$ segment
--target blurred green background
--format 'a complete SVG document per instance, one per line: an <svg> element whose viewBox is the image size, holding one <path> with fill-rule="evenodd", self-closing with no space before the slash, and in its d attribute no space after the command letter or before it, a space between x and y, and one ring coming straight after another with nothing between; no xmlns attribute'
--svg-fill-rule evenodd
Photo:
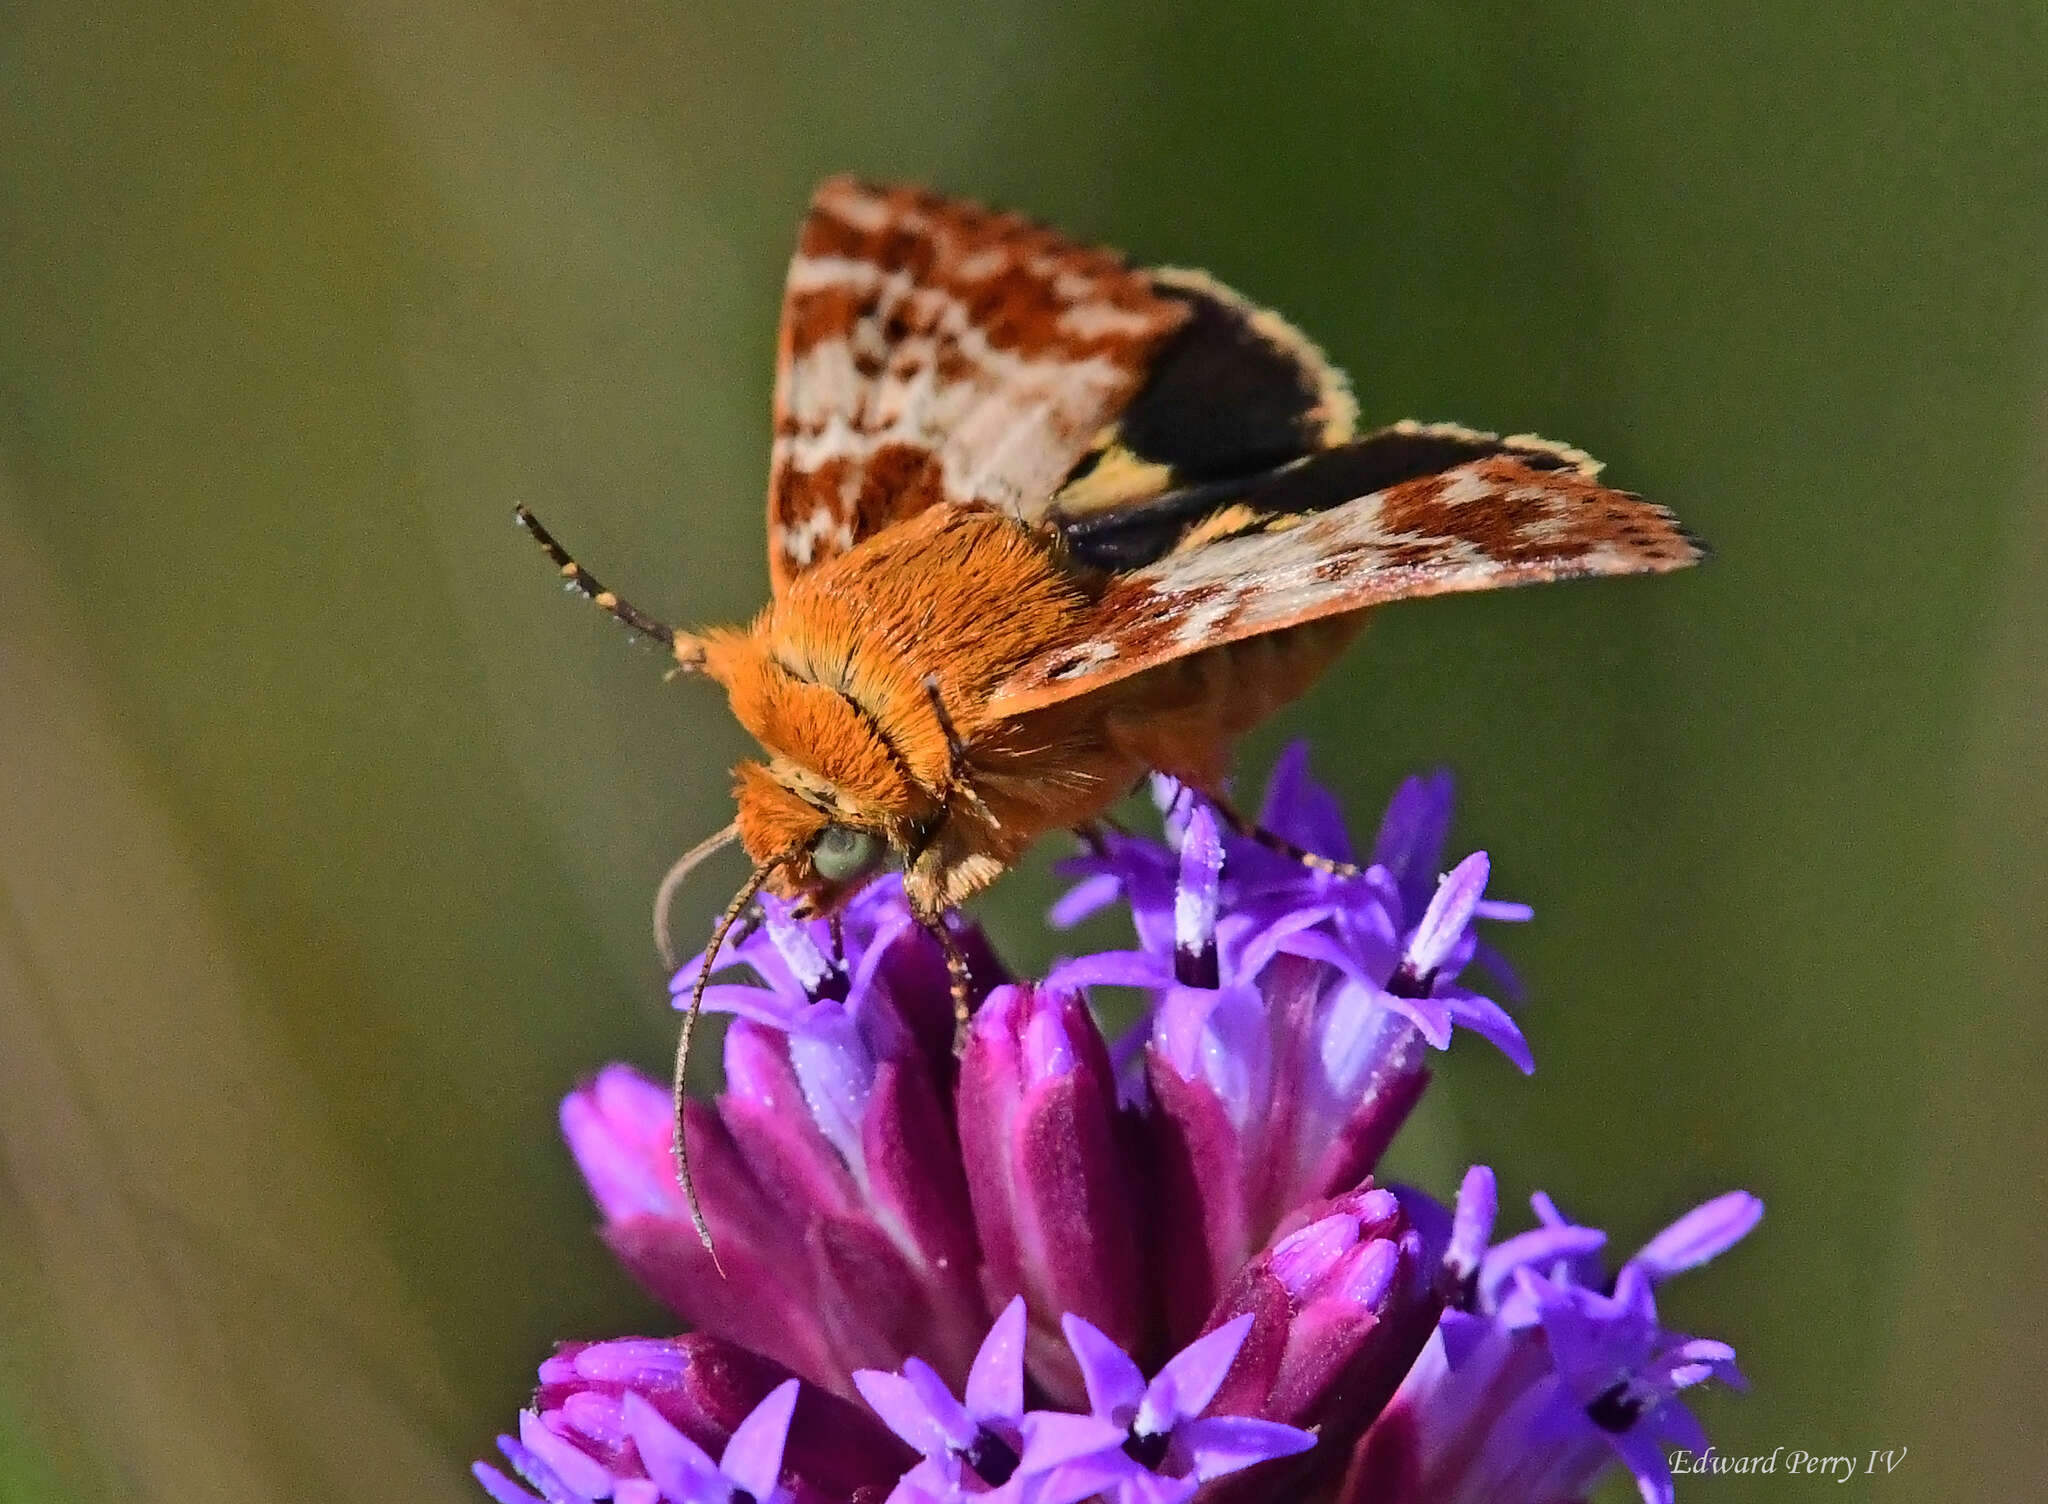
<svg viewBox="0 0 2048 1504"><path fill-rule="evenodd" d="M1198 264L1292 315L1352 371L1368 418L1449 418L1575 440L1711 538L1720 556L1693 575L1398 608L1244 764L1304 731L1363 821L1404 771L1448 761L1466 789L1459 833L1540 916L1508 944L1531 984L1532 1081L1473 1047L1455 1052L1402 1164L1436 1184L1476 1156L1633 1242L1705 1194L1742 1184L1771 1207L1746 1247L1667 1292L1671 1316L1740 1345L1756 1392L1705 1404L1723 1450L1911 1448L1896 1474L1827 1497L2027 1497L2045 1486L2043 1053L2048 1053L2048 15L2036 4L735 5L668 0L177 0L149 5L14 0L0 28L0 1260L0 1499L453 1501L555 1338L661 1327L604 1256L553 1129L558 1094L608 1058L664 1063L672 1026L644 915L668 859L726 818L725 769L743 748L713 690L661 683L660 663L554 587L507 512L526 500L626 594L685 621L743 617L765 593L760 511L779 278L808 186L836 169L918 179L1021 208L1149 259ZM1013 956L1045 959L1043 863L984 906ZM1787 1478L1693 1481L1682 1499L1792 1498L1824 1490ZM684 910L708 916L738 869L709 875Z"/></svg>

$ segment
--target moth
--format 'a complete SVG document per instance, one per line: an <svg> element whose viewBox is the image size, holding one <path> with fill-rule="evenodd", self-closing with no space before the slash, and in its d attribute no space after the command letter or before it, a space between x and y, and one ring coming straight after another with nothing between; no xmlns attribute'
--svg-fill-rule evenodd
<svg viewBox="0 0 2048 1504"><path fill-rule="evenodd" d="M1233 741L1305 691L1358 634L1370 609L1391 601L1578 577L1667 572L1696 562L1702 549L1664 509L1598 483L1599 464L1564 444L1410 420L1363 431L1346 377L1292 324L1196 271L1138 266L1019 217L922 191L833 178L814 193L787 278L778 343L766 533L772 598L748 626L681 632L627 603L592 579L522 508L520 515L574 588L673 655L674 672L716 680L765 754L736 768L737 819L670 874L736 836L755 865L715 932L698 991L728 930L762 887L825 915L887 864L900 867L911 908L947 951L963 1010L967 975L947 919L1049 832L1087 829L1149 772L1171 775L1239 822L1222 788Z"/></svg>

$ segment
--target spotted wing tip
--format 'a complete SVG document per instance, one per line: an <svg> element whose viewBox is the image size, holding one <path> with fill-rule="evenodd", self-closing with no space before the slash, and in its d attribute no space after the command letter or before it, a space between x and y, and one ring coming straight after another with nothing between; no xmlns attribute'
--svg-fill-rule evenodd
<svg viewBox="0 0 2048 1504"><path fill-rule="evenodd" d="M1635 502L1652 512L1667 528L1673 545L1657 551L1651 555L1651 572L1663 573L1691 567L1712 559L1715 551L1708 541L1690 528L1667 508L1644 500L1632 493L1625 493Z"/></svg>
<svg viewBox="0 0 2048 1504"><path fill-rule="evenodd" d="M1679 537L1689 550L1689 557L1685 559L1680 567L1685 567L1710 561L1715 557L1715 549L1709 541L1674 518L1673 525Z"/></svg>

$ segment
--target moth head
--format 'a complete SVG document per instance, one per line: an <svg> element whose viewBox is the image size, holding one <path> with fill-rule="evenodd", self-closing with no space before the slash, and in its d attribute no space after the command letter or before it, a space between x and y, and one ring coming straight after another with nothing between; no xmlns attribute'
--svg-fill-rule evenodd
<svg viewBox="0 0 2048 1504"><path fill-rule="evenodd" d="M829 790L799 769L778 762L775 766L746 761L737 767L737 826L742 844L758 868L774 865L766 886L780 897L795 900L808 913L829 913L899 855L885 821L833 807Z"/></svg>
<svg viewBox="0 0 2048 1504"><path fill-rule="evenodd" d="M912 760L928 709L922 694L913 694L907 715L854 664L806 652L804 644L772 630L772 615L749 631L708 634L705 672L726 687L733 713L769 756L736 768L737 822L742 842L757 865L780 862L767 887L780 896L798 898L815 913L828 911L887 864L921 845L919 835L942 813Z"/></svg>

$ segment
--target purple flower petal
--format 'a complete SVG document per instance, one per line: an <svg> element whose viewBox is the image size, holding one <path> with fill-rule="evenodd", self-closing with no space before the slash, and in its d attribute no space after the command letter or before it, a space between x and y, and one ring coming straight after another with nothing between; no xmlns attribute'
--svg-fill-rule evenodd
<svg viewBox="0 0 2048 1504"><path fill-rule="evenodd" d="M1026 1089L1070 1074L1076 1069L1077 1059L1074 1045L1057 1008L1035 1009L1026 1021L1022 1040Z"/></svg>
<svg viewBox="0 0 2048 1504"><path fill-rule="evenodd" d="M1170 985L1173 980L1171 969L1157 957L1138 951L1111 951L1094 953L1058 963L1050 969L1042 985L1044 990L1067 992L1098 986L1153 988Z"/></svg>
<svg viewBox="0 0 2048 1504"><path fill-rule="evenodd" d="M1146 1395L1146 1382L1138 1366L1116 1343L1084 1318L1069 1314L1062 1318L1062 1330L1078 1363L1092 1411L1097 1418L1124 1428L1130 1425Z"/></svg>
<svg viewBox="0 0 2048 1504"><path fill-rule="evenodd" d="M736 1429L720 1461L719 1470L758 1501L767 1501L776 1489L790 1423L798 1395L799 1382L792 1378L775 1388Z"/></svg>
<svg viewBox="0 0 2048 1504"><path fill-rule="evenodd" d="M1707 1262L1740 1241L1757 1225L1763 1214L1763 1204L1757 1197L1740 1190L1726 1193L1687 1213L1655 1236L1629 1261L1657 1281Z"/></svg>
<svg viewBox="0 0 2048 1504"><path fill-rule="evenodd" d="M1478 1034L1496 1047L1525 1075L1533 1074L1535 1065L1532 1052L1520 1028L1506 1012L1490 999L1464 989L1452 987L1438 994L1443 998L1453 1022Z"/></svg>
<svg viewBox="0 0 2048 1504"><path fill-rule="evenodd" d="M682 1501L721 1501L730 1496L730 1481L698 1444L685 1437L638 1394L628 1392L623 1401L624 1420L648 1476L670 1500Z"/></svg>
<svg viewBox="0 0 2048 1504"><path fill-rule="evenodd" d="M1308 1431L1276 1422L1241 1416L1219 1416L1183 1421L1173 1429L1176 1449L1185 1451L1194 1479L1207 1481L1268 1460L1299 1454L1314 1446L1316 1437Z"/></svg>
<svg viewBox="0 0 2048 1504"><path fill-rule="evenodd" d="M1662 1407L1655 1417L1659 1439L1663 1444L1659 1449L1667 1451L1674 1444L1695 1455L1705 1454L1711 1444L1706 1432L1690 1411L1683 1404L1669 1403Z"/></svg>
<svg viewBox="0 0 2048 1504"><path fill-rule="evenodd" d="M1055 902L1048 911L1048 922L1058 929L1070 928L1116 900L1123 885L1113 873L1098 873L1087 877Z"/></svg>
<svg viewBox="0 0 2048 1504"><path fill-rule="evenodd" d="M1340 806L1334 797L1308 775L1309 751L1307 741L1290 742L1276 761L1268 780L1260 814L1261 826L1307 849L1346 863L1352 861L1353 851Z"/></svg>
<svg viewBox="0 0 2048 1504"><path fill-rule="evenodd" d="M1247 1313L1196 1340L1169 1360L1146 1388L1132 1425L1141 1433L1164 1434L1179 1421L1198 1416L1214 1397L1241 1348L1254 1319Z"/></svg>
<svg viewBox="0 0 2048 1504"><path fill-rule="evenodd" d="M943 1380L930 1365L912 1356L903 1364L903 1377L926 1412L938 1424L950 1447L964 1448L972 1442L976 1428L964 1405L955 1398Z"/></svg>
<svg viewBox="0 0 2048 1504"><path fill-rule="evenodd" d="M1449 771L1440 769L1430 774L1406 779L1391 799L1375 840L1371 864L1385 868L1397 884L1408 916L1420 914L1427 902L1438 873L1449 831L1455 786Z"/></svg>
<svg viewBox="0 0 2048 1504"><path fill-rule="evenodd" d="M1022 1494L1034 1504L1074 1504L1101 1494L1116 1504L1134 1504L1124 1493L1125 1486L1135 1480L1151 1476L1118 1449L1096 1451L1055 1467L1046 1472L1029 1476Z"/></svg>
<svg viewBox="0 0 2048 1504"><path fill-rule="evenodd" d="M1442 968L1456 945L1464 938L1486 885L1490 868L1486 852L1474 852L1442 879L1406 948L1407 964L1417 975L1426 978Z"/></svg>
<svg viewBox="0 0 2048 1504"><path fill-rule="evenodd" d="M1645 1432L1615 1434L1609 1442L1636 1480L1640 1495L1645 1504L1675 1504L1675 1489L1663 1439Z"/></svg>
<svg viewBox="0 0 2048 1504"><path fill-rule="evenodd" d="M588 1496L570 1488L559 1479L545 1461L517 1441L502 1435L499 1439L501 1449L518 1474L536 1489L548 1504L592 1504Z"/></svg>
<svg viewBox="0 0 2048 1504"><path fill-rule="evenodd" d="M583 1390L567 1395L552 1416L562 1422L573 1435L594 1444L601 1449L614 1449L631 1440L624 1423L622 1400L595 1390Z"/></svg>
<svg viewBox="0 0 2048 1504"><path fill-rule="evenodd" d="M1442 1263L1459 1285L1466 1285L1476 1280L1497 1214L1497 1192L1495 1176L1489 1167L1477 1164L1468 1170L1460 1185L1448 1243Z"/></svg>
<svg viewBox="0 0 2048 1504"><path fill-rule="evenodd" d="M1021 1295L1013 1296L992 1325L975 1358L964 1391L965 1409L977 1421L1000 1419L1016 1424L1024 1411L1023 1362L1026 1322L1026 1303Z"/></svg>
<svg viewBox="0 0 2048 1504"><path fill-rule="evenodd" d="M537 1497L508 1478L496 1468L487 1463L476 1462L471 1465L472 1475L497 1504L537 1504Z"/></svg>
<svg viewBox="0 0 2048 1504"><path fill-rule="evenodd" d="M1400 1265L1400 1254L1396 1243L1384 1237L1358 1243L1335 1263L1318 1293L1318 1297L1369 1311L1377 1310L1389 1293Z"/></svg>
<svg viewBox="0 0 2048 1504"><path fill-rule="evenodd" d="M1320 1219L1289 1235L1274 1246L1267 1257L1271 1271L1290 1294L1299 1297L1327 1276L1344 1253L1357 1244L1360 1224L1355 1216L1339 1214Z"/></svg>
<svg viewBox="0 0 2048 1504"><path fill-rule="evenodd" d="M937 1413L920 1394L917 1387L904 1376L883 1370L862 1369L854 1372L851 1379L858 1392L893 1433L926 1457L936 1456L972 1440L973 1426L960 1411L958 1425L952 1424L952 1415Z"/></svg>
<svg viewBox="0 0 2048 1504"><path fill-rule="evenodd" d="M1027 1475L1038 1474L1106 1450L1121 1448L1129 1427L1097 1414L1084 1416L1052 1411L1035 1411L1023 1416L1022 1430L1026 1445L1019 1471Z"/></svg>
<svg viewBox="0 0 2048 1504"><path fill-rule="evenodd" d="M668 1094L624 1066L610 1066L587 1086L563 1099L560 1120L565 1139L597 1205L608 1219L617 1220L640 1214L672 1217L683 1210L671 1155L674 1129L673 1106Z"/></svg>
<svg viewBox="0 0 2048 1504"><path fill-rule="evenodd" d="M689 1369L690 1359L674 1341L630 1338L592 1344L577 1351L569 1363L574 1376L589 1381L637 1387L651 1387L680 1379ZM544 1370L543 1382L549 1377Z"/></svg>
<svg viewBox="0 0 2048 1504"><path fill-rule="evenodd" d="M543 1461L564 1486L579 1494L601 1497L611 1487L611 1474L601 1463L552 1431L531 1411L523 1411L519 1417L520 1439L529 1452Z"/></svg>
<svg viewBox="0 0 2048 1504"><path fill-rule="evenodd" d="M1479 1274L1479 1291L1482 1307L1491 1310L1505 1303L1505 1287L1526 1267L1574 1261L1597 1253L1604 1247L1607 1235L1599 1229L1571 1226L1537 1228L1502 1241L1482 1258Z"/></svg>

